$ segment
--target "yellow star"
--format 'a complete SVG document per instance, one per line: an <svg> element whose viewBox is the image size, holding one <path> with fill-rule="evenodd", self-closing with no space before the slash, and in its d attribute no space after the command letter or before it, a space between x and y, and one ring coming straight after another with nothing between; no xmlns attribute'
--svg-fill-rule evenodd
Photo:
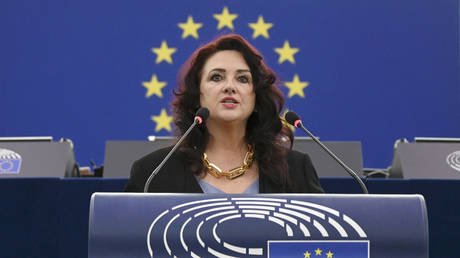
<svg viewBox="0 0 460 258"><path fill-rule="evenodd" d="M221 14L215 14L213 15L216 20L218 20L218 22L217 29L219 30L225 27L227 27L231 29L232 30L234 29L233 22L238 16L237 14L230 14L227 7L224 7Z"/></svg>
<svg viewBox="0 0 460 258"><path fill-rule="evenodd" d="M334 255L331 251L328 251L328 253L326 253L327 258L333 258L333 254Z"/></svg>
<svg viewBox="0 0 460 258"><path fill-rule="evenodd" d="M155 94L156 95L161 98L163 97L163 95L161 89L167 85L167 82L159 81L158 80L157 76L154 74L149 82L144 82L142 83L145 88L147 88L146 97L146 98L150 97Z"/></svg>
<svg viewBox="0 0 460 258"><path fill-rule="evenodd" d="M161 63L159 62L165 61L170 64L172 64L173 61L171 55L177 51L177 49L175 48L169 48L166 41L164 39L161 44L160 48L152 48L152 50L157 56L156 60L156 64Z"/></svg>
<svg viewBox="0 0 460 258"><path fill-rule="evenodd" d="M204 25L201 23L195 23L192 16L188 16L186 23L178 23L178 26L183 30L182 35L182 39L186 38L189 36L191 36L195 38L196 39L198 39L198 29L199 29Z"/></svg>
<svg viewBox="0 0 460 258"><path fill-rule="evenodd" d="M157 132L161 130L162 129L164 129L168 131L171 131L171 125L170 125L173 120L173 117L168 115L165 109L161 109L161 111L160 115L156 116L152 116L151 119L153 121L156 123L155 132Z"/></svg>
<svg viewBox="0 0 460 258"><path fill-rule="evenodd" d="M275 52L279 54L280 55L278 61L279 65L280 64L287 60L288 61L294 64L295 63L294 56L299 50L299 48L291 48L289 41L286 40L282 48L275 48Z"/></svg>
<svg viewBox="0 0 460 258"><path fill-rule="evenodd" d="M290 82L286 82L284 83L287 88L289 88L289 90L288 97L290 98L295 95L298 95L303 98L305 97L303 89L309 86L309 82L305 81L306 82L300 81L298 74L295 74L292 81Z"/></svg>
<svg viewBox="0 0 460 258"><path fill-rule="evenodd" d="M273 23L266 23L263 18L263 16L259 16L258 19L257 23L249 23L249 27L253 29L253 36L252 34L253 39L257 38L258 36L262 36L267 39L269 38L268 30L272 27L273 27Z"/></svg>
<svg viewBox="0 0 460 258"><path fill-rule="evenodd" d="M322 254L322 250L319 248L318 247L315 251L315 255L321 255Z"/></svg>
<svg viewBox="0 0 460 258"><path fill-rule="evenodd" d="M310 254L307 250L304 254L304 258L311 258L311 252Z"/></svg>

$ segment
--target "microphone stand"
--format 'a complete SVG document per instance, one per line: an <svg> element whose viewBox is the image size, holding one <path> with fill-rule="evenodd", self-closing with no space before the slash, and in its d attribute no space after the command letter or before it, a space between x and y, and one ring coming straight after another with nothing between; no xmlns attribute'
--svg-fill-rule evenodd
<svg viewBox="0 0 460 258"><path fill-rule="evenodd" d="M164 165L169 159L170 157L180 145L182 142L197 124L201 124L204 120L206 120L209 115L209 112L207 108L201 108L197 111L197 115L195 117L193 122L187 130L180 138L178 141L162 161L155 169L151 174L147 180L144 186L144 193L147 193L149 187L152 180Z"/></svg>
<svg viewBox="0 0 460 258"><path fill-rule="evenodd" d="M342 161L328 148L313 135L310 131L305 128L300 120L299 119L296 127L300 125L300 128L306 133L323 149L349 173L359 184L364 194L369 194L368 190L364 183L354 171Z"/></svg>

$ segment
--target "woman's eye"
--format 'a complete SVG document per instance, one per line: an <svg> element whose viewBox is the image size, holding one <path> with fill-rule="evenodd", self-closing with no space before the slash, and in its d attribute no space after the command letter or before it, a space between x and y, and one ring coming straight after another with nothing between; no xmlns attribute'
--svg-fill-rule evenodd
<svg viewBox="0 0 460 258"><path fill-rule="evenodd" d="M216 82L220 81L221 79L222 81L222 76L219 74L213 74L212 76L211 74L210 80Z"/></svg>
<svg viewBox="0 0 460 258"><path fill-rule="evenodd" d="M250 78L249 80L248 76L239 76L238 79L239 82L244 83L248 83L250 82Z"/></svg>

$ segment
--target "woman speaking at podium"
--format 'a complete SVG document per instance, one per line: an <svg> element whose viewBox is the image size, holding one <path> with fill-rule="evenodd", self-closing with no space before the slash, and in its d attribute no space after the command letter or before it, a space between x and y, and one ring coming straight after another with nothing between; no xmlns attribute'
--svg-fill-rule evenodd
<svg viewBox="0 0 460 258"><path fill-rule="evenodd" d="M209 111L209 116L205 122L196 126L184 140L178 148L151 179L147 187L148 192L181 193L227 193L232 194L243 193L247 194L266 193L314 193L323 192L316 172L308 155L290 149L283 140L288 138L292 140L292 131L284 126L279 116L284 104L284 98L276 83L276 75L264 62L260 53L241 36L234 34L230 34L219 37L196 50L184 65L179 75L178 86L174 93L175 97L171 104L178 135L183 135L194 121L197 110L201 107L206 107ZM130 192L142 192L149 177L173 147L167 147L153 152L135 162L132 167L130 178L124 191Z"/></svg>

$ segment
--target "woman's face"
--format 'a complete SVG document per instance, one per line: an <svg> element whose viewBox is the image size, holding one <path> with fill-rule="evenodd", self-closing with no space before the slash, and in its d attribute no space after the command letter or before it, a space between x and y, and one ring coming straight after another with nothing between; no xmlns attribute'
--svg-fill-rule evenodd
<svg viewBox="0 0 460 258"><path fill-rule="evenodd" d="M242 122L245 124L254 109L255 103L255 94L250 70L243 57L238 51L228 50L224 50L216 53L209 58L205 63L202 72L200 86L200 106L209 108L210 114L208 122Z"/></svg>

